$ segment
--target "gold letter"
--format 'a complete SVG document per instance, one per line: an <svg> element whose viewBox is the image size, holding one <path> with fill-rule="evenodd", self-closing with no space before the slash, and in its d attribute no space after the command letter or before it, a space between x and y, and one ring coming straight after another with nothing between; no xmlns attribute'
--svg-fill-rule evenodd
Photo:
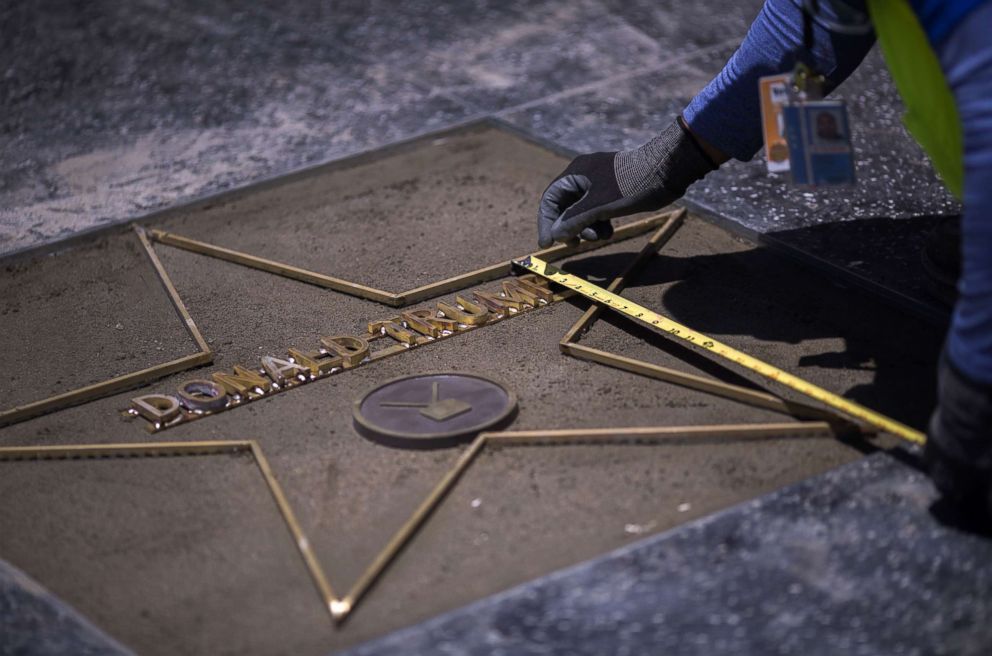
<svg viewBox="0 0 992 656"><path fill-rule="evenodd" d="M306 352L291 348L288 351L290 355L297 363L307 367L313 376L319 376L331 371L335 367L341 366L341 358L317 351Z"/></svg>
<svg viewBox="0 0 992 656"><path fill-rule="evenodd" d="M336 336L334 337L321 337L320 342L329 352L341 357L343 366L349 368L356 366L362 362L369 354L369 344L365 339L351 336Z"/></svg>
<svg viewBox="0 0 992 656"><path fill-rule="evenodd" d="M156 425L169 422L180 414L180 400L171 395L151 394L131 399L131 408L141 416Z"/></svg>
<svg viewBox="0 0 992 656"><path fill-rule="evenodd" d="M254 371L246 369L238 365L234 365L234 374L219 372L211 374L212 379L223 387L228 394L243 396L258 396L271 389L271 381Z"/></svg>
<svg viewBox="0 0 992 656"><path fill-rule="evenodd" d="M550 303L554 297L554 292L549 288L547 280L535 274L524 274L514 279L520 286L526 288L532 293L537 295L541 299Z"/></svg>
<svg viewBox="0 0 992 656"><path fill-rule="evenodd" d="M550 302L554 295L550 289L540 283L536 276L531 275L513 279L502 282L502 291L497 294L482 292L474 292L474 297L481 303L497 314L504 314L521 311L529 307L536 307L540 304Z"/></svg>
<svg viewBox="0 0 992 656"><path fill-rule="evenodd" d="M439 302L436 307L447 318L455 320L462 324L469 325L481 325L486 323L490 318L490 313L486 308L479 305L468 300L462 296L456 296L457 307L445 302Z"/></svg>
<svg viewBox="0 0 992 656"><path fill-rule="evenodd" d="M289 378L294 378L299 375L308 376L309 370L305 367L289 361L271 356L263 356L261 359L262 366L268 376L276 383L283 386L287 381L287 374L289 374Z"/></svg>
<svg viewBox="0 0 992 656"><path fill-rule="evenodd" d="M473 296L481 304L486 306L490 311L499 315L505 315L511 312L516 312L522 310L525 304L521 302L517 302L506 298L501 295L485 292L473 292Z"/></svg>
<svg viewBox="0 0 992 656"><path fill-rule="evenodd" d="M458 332L458 322L454 320L446 318L438 317L436 311L428 309L419 309L402 313L402 317L408 324L413 329L424 334L434 337L440 337L445 330L451 333ZM425 323L429 328L424 327Z"/></svg>
<svg viewBox="0 0 992 656"><path fill-rule="evenodd" d="M192 411L199 412L207 412L221 410L228 406L228 396L221 386L211 381L200 379L186 382L179 390L179 396L183 406Z"/></svg>
<svg viewBox="0 0 992 656"><path fill-rule="evenodd" d="M539 299L545 300L542 298L547 291L517 279L512 279L502 282L502 292L501 296L516 302L525 304L537 308Z"/></svg>
<svg viewBox="0 0 992 656"><path fill-rule="evenodd" d="M411 345L415 345L419 343L418 336L398 323L400 321L397 317L392 319L375 321L368 323L368 332L372 334L378 333L387 335L404 344Z"/></svg>

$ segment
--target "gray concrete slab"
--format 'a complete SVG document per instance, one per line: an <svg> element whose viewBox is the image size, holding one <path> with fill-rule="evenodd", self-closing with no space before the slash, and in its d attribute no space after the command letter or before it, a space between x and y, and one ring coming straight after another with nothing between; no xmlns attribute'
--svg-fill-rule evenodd
<svg viewBox="0 0 992 656"><path fill-rule="evenodd" d="M660 447L605 445L493 451L484 455L343 627L333 628L256 472L244 458L220 457L1 463L3 495L0 553L126 645L141 653L323 653L357 644L701 516L861 457L858 450L830 439ZM153 439L258 439L334 586L345 590L457 457L458 449L416 453L391 449L360 438L351 424L350 405L369 388L391 377L425 371L471 371L503 380L520 398L519 428L596 427L774 421L783 416L565 357L556 342L582 313L583 304L565 302L161 433ZM899 325L902 315L848 291L824 286L817 278L774 257L765 258L737 237L692 218L632 294L678 317L706 322L706 327L846 394L856 391L917 426L933 401L928 381L939 337L925 327L893 337L874 326ZM369 320L393 316L395 310L226 262L159 245L156 251L218 358L211 368L165 378L140 392L173 392L181 382L296 347L314 348L319 335L360 333ZM394 269L405 283L432 273L431 261L401 259L371 247L367 235L330 210L302 211L314 205L334 206L336 195L292 194L272 204L272 186L240 197L242 213L283 217L268 236L273 248L291 248L318 217L316 243L338 253L366 281ZM122 394L0 429L0 445L149 441L139 421L125 421L118 413L133 394ZM493 239L490 210L478 203L463 211L435 211L432 251L450 243L459 247L437 265L439 277L459 267L464 234L484 235L472 246L471 257L497 262L518 254L514 239ZM645 237L577 257L570 265L605 280L619 271ZM199 223L234 241L245 229L224 206L196 210ZM537 178L553 174L561 162L520 147L507 167ZM623 350L644 348L605 322L588 339ZM376 198L377 178L349 178L355 197ZM73 350L54 335L45 343L47 356L57 360ZM458 179L440 180L435 199L457 198ZM878 374L895 361L908 384ZM381 210L369 216L390 216L396 198L385 196ZM690 359L685 370L718 373L705 363ZM125 308L138 319L151 308L135 302ZM25 393L38 391L49 382L23 380ZM482 157L464 163L466 176L487 161ZM335 189L339 169L328 169L326 188ZM129 273L122 267L107 273L107 284ZM746 325L732 321L739 310L748 312ZM775 289L757 283L762 276L779 283ZM382 170L420 170L392 163ZM433 176L429 165L412 182ZM459 142L424 147L458 149ZM878 372L860 354L876 358ZM819 299L802 301L815 288Z"/></svg>
<svg viewBox="0 0 992 656"><path fill-rule="evenodd" d="M188 237L396 293L532 252L535 248L533 198L539 197L549 172L565 167L567 158L529 141L483 122L341 161L258 191L180 211L153 221L150 225Z"/></svg>
<svg viewBox="0 0 992 656"><path fill-rule="evenodd" d="M162 282L140 241L131 231L119 231L46 253L41 253L6 261L0 281L0 330L7 367L0 381L1 410L7 409L196 353L199 349L186 330L184 321L174 308Z"/></svg>
<svg viewBox="0 0 992 656"><path fill-rule="evenodd" d="M632 545L347 652L365 656L393 654L627 654L672 652L682 654L986 654L991 643L989 598L991 544L986 537L937 523L932 513L936 494L925 476L888 455L878 454L759 499Z"/></svg>

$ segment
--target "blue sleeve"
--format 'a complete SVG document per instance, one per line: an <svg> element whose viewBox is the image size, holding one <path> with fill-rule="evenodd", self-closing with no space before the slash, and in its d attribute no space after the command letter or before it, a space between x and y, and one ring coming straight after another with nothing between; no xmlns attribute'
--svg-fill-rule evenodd
<svg viewBox="0 0 992 656"><path fill-rule="evenodd" d="M931 43L935 46L941 43L968 15L972 11L988 0L910 0L910 4L927 34Z"/></svg>
<svg viewBox="0 0 992 656"><path fill-rule="evenodd" d="M958 286L959 293L947 341L947 349L952 363L973 382L992 387L992 45L988 27L992 22L992 2L985 2L956 27L936 49L948 83L955 97L962 128L964 155L964 185L961 252L962 256L962 271Z"/></svg>
<svg viewBox="0 0 992 656"><path fill-rule="evenodd" d="M758 83L760 77L791 71L799 59L827 77L827 92L831 91L851 74L869 51L875 40L874 32L856 37L829 32L818 19L814 21L814 40L811 58L803 48L803 20L800 0L767 0L741 45L721 72L693 99L682 114L693 133L736 160L749 161L762 145L762 138ZM828 0L820 0L818 18L837 19L836 15ZM864 0L846 0L847 5L867 13Z"/></svg>

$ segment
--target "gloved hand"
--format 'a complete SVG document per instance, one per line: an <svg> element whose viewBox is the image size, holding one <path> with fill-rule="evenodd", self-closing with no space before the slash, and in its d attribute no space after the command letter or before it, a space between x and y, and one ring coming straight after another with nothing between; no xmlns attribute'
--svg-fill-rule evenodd
<svg viewBox="0 0 992 656"><path fill-rule="evenodd" d="M938 371L939 404L931 418L927 442L924 449L924 459L936 486L947 499L963 509L992 515L992 386L981 386L959 373L945 355L941 360Z"/></svg>
<svg viewBox="0 0 992 656"><path fill-rule="evenodd" d="M544 191L539 208L538 235L540 248L550 247L555 241L576 242L580 236L588 241L612 237L613 229L609 219L664 207L683 195L688 186L716 168L714 162L702 149L678 117L665 131L640 147L629 151L592 153L578 156L568 166Z"/></svg>

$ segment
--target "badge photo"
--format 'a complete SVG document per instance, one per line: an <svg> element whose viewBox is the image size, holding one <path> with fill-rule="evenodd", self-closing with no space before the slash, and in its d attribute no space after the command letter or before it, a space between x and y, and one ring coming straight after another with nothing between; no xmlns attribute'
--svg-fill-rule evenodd
<svg viewBox="0 0 992 656"><path fill-rule="evenodd" d="M851 145L849 123L844 102L836 99L788 104L783 107L785 135L789 145L790 170L793 183L798 185L823 186L854 184L855 180L853 149Z"/></svg>

